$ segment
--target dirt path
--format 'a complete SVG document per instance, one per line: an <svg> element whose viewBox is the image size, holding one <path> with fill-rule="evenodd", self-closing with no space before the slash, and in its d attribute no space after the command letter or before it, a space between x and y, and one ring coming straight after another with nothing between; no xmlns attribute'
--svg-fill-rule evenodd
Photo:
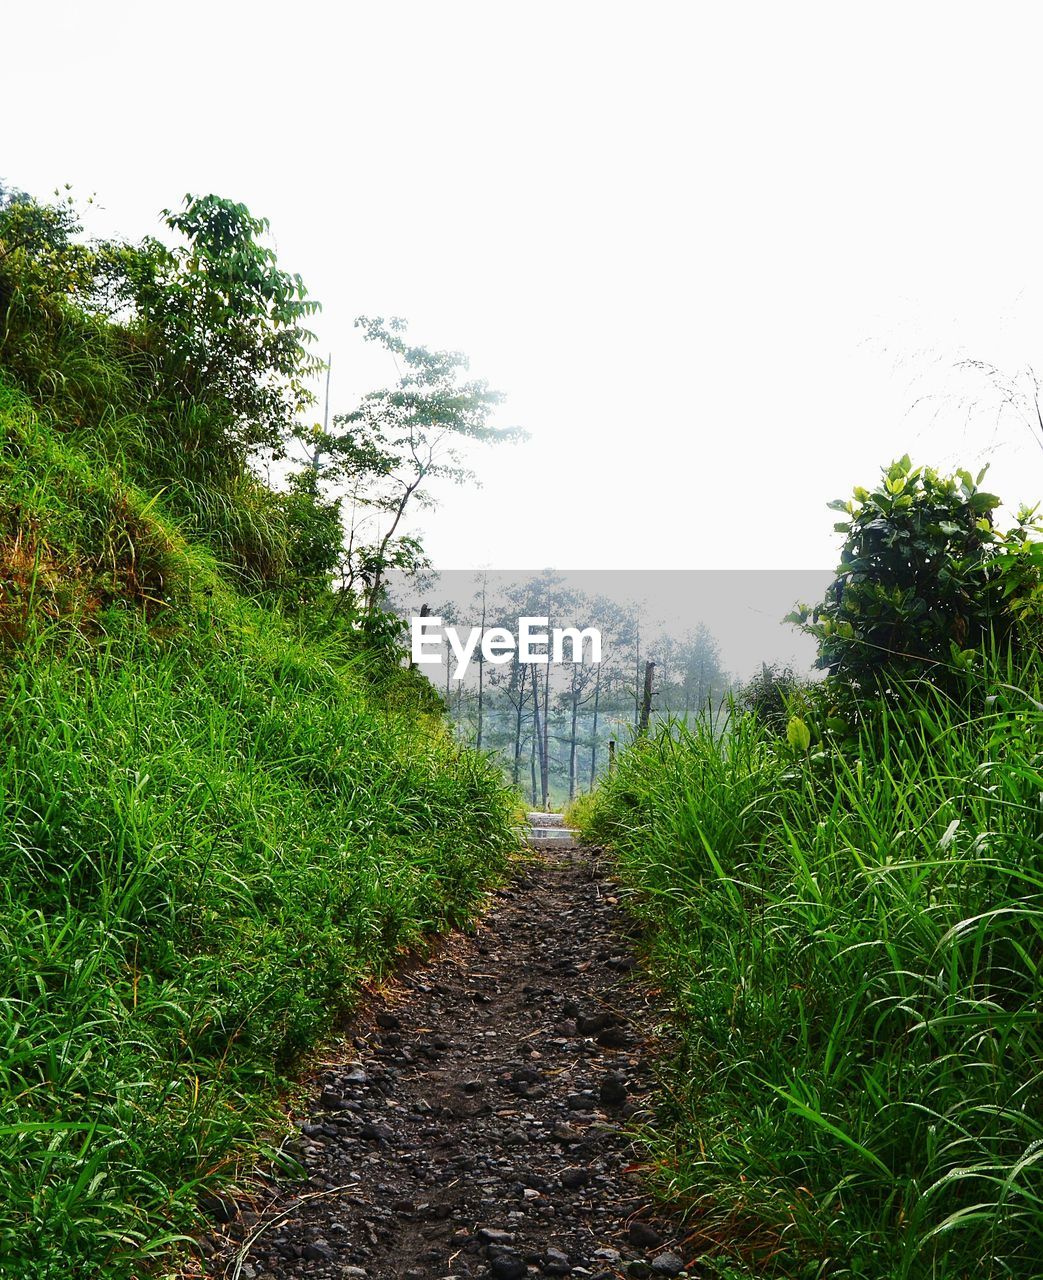
<svg viewBox="0 0 1043 1280"><path fill-rule="evenodd" d="M473 935L455 934L432 962L405 974L362 1010L351 1030L354 1057L316 1072L295 1152L309 1173L306 1182L276 1186L208 1241L208 1274L244 1280L363 1280L436 1280L450 1276L512 1280L526 1275L628 1277L679 1274L668 1225L651 1220L639 1176L626 1168L638 1154L620 1129L641 1120L649 1084L646 1035L658 1019L632 955L612 885L586 852L550 847L498 895Z"/></svg>

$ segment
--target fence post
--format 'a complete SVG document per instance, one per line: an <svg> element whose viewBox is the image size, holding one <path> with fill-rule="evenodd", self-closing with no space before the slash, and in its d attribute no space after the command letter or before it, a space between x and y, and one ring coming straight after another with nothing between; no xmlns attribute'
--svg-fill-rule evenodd
<svg viewBox="0 0 1043 1280"><path fill-rule="evenodd" d="M655 661L647 661L645 665L644 684L638 730L641 735L647 732L650 717L653 688L653 676L655 665Z"/></svg>

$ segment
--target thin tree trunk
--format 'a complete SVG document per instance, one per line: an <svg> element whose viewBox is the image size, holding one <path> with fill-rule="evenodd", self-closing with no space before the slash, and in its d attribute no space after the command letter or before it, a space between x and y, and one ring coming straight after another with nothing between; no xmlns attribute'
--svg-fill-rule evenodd
<svg viewBox="0 0 1043 1280"><path fill-rule="evenodd" d="M530 761L531 775L531 800L534 811L538 807L537 794L537 770L536 766L537 756L537 748L539 736L539 722L538 689L533 678L534 716L534 724L531 739Z"/></svg>
<svg viewBox="0 0 1043 1280"><path fill-rule="evenodd" d="M525 695L525 678L527 666L515 662L515 674L520 673L515 731L515 742L512 781L516 787L519 782L523 716Z"/></svg>
<svg viewBox="0 0 1043 1280"><path fill-rule="evenodd" d="M574 667L572 675L572 706L569 763L569 797L570 801L575 798L576 781L578 708L579 709L576 673Z"/></svg>
<svg viewBox="0 0 1043 1280"><path fill-rule="evenodd" d="M641 667L640 662L641 651L640 638L640 629L638 625L636 636L635 672L634 695L634 704L635 726L639 724L640 716Z"/></svg>
<svg viewBox="0 0 1043 1280"><path fill-rule="evenodd" d="M477 722L476 749L480 751L482 746L484 699L484 656L481 643L478 648L479 685L478 692ZM486 590L483 584L482 601L481 632L484 637L486 617Z"/></svg>
<svg viewBox="0 0 1043 1280"><path fill-rule="evenodd" d="M382 585L384 560L387 548L402 518L409 500L424 478L422 474L416 478L413 483L406 486L395 511L395 516L389 529L379 543L376 558L376 567L373 581L368 594L368 611L373 612Z"/></svg>
<svg viewBox="0 0 1043 1280"><path fill-rule="evenodd" d="M549 799L549 690L550 662L547 661L544 685L543 724L541 759L541 790L544 810L547 810Z"/></svg>
<svg viewBox="0 0 1043 1280"><path fill-rule="evenodd" d="M596 673L593 715L593 726L590 773L590 790L593 791L596 779L597 750L598 746L598 722L600 687L600 664Z"/></svg>
<svg viewBox="0 0 1043 1280"><path fill-rule="evenodd" d="M541 713L539 685L534 672L533 679L534 725L534 733L533 737L535 754L538 758L540 773L540 792L542 796L543 808L546 809L547 786L547 777L545 747L545 722ZM534 782L534 804L536 795L535 780Z"/></svg>
<svg viewBox="0 0 1043 1280"><path fill-rule="evenodd" d="M641 707L638 726L639 733L643 734L647 733L649 723L653 690L653 681L655 665L655 661L648 661L645 665L644 687L641 702Z"/></svg>
<svg viewBox="0 0 1043 1280"><path fill-rule="evenodd" d="M476 749L480 751L482 747L484 703L483 663L479 659L479 684L477 710L477 724Z"/></svg>

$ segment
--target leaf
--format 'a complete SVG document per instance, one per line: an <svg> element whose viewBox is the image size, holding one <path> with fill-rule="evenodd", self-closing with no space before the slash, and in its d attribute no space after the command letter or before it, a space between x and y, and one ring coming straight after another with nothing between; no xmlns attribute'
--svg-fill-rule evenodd
<svg viewBox="0 0 1043 1280"><path fill-rule="evenodd" d="M786 735L788 743L798 750L807 751L811 742L811 733L804 720L797 716L793 716L788 720Z"/></svg>
<svg viewBox="0 0 1043 1280"><path fill-rule="evenodd" d="M940 839L938 843L939 850L944 850L950 845L960 825L960 819L953 819L948 826Z"/></svg>
<svg viewBox="0 0 1043 1280"><path fill-rule="evenodd" d="M858 1142L838 1125L797 1097L792 1093L766 1079L764 1083L789 1104L796 1112L834 1137L888 1177L892 1178L892 1172L879 1157L862 1144Z"/></svg>

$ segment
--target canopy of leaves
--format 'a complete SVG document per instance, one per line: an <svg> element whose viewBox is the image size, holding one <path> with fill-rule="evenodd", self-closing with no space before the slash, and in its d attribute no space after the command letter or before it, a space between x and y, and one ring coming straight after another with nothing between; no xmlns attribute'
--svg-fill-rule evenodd
<svg viewBox="0 0 1043 1280"><path fill-rule="evenodd" d="M152 337L151 346L160 354L164 385L175 393L205 399L219 409L227 436L242 449L264 447L280 453L302 409L314 400L306 381L321 363L307 351L315 336L303 326L304 319L318 310L319 304L309 298L301 277L279 268L274 251L261 240L270 228L267 219L253 217L245 206L216 196L189 197L180 212L163 211L167 226L185 239L172 249L151 238L121 254L127 292L134 305L137 321Z"/></svg>
<svg viewBox="0 0 1043 1280"><path fill-rule="evenodd" d="M484 380L467 378L468 360L461 352L432 350L406 341L404 320L360 317L355 321L367 340L385 347L400 374L395 384L366 394L353 411L335 416L332 431L312 431L307 437L315 470L328 488L348 490L355 517L349 537L346 583L364 582L371 602L376 597L385 571L396 567L415 572L427 563L417 538L399 533L407 508L433 506L431 482L477 483L477 476L466 464L462 450L468 442L489 443L520 440L526 435L520 428L495 426L490 417L504 397ZM356 535L368 512L384 518L380 533L369 539Z"/></svg>

